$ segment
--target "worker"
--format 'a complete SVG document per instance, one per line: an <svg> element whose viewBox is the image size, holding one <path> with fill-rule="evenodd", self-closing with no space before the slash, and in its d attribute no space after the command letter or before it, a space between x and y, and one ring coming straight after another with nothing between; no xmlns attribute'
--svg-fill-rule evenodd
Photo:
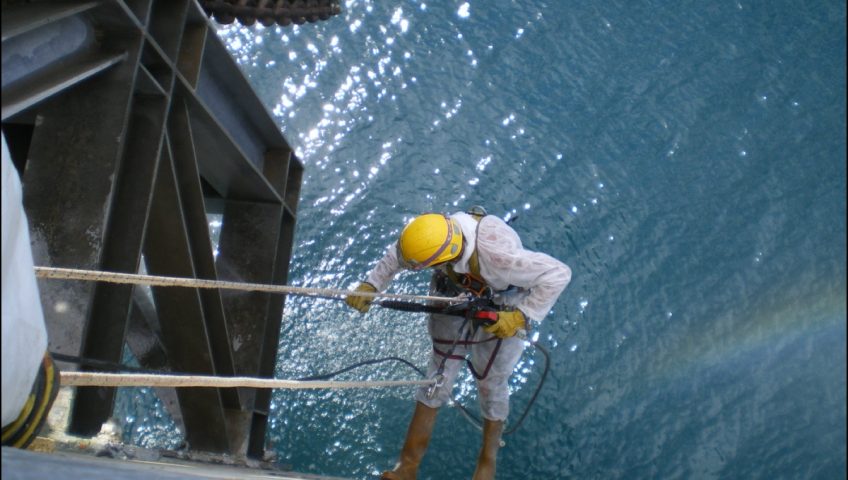
<svg viewBox="0 0 848 480"><path fill-rule="evenodd" d="M427 375L436 383L418 389L415 394L416 404L399 460L394 469L383 473L382 479L414 479L427 448L439 408L449 401L455 380L466 356L470 355L469 367L477 380L483 423L483 439L474 475L474 480L495 478L497 454L505 421L509 411L508 381L524 349L524 337L532 322L541 322L571 280L571 270L567 265L546 254L525 249L517 233L505 221L477 206L468 211L447 215L429 213L416 217L402 231L399 238L363 281L346 298L346 304L363 313L367 312L376 292L383 292L399 271L432 269L431 295L456 296L463 293L490 297L496 308L495 312L486 312L486 322L470 321L460 316L432 313L428 321L428 330L432 340L432 350Z"/></svg>
<svg viewBox="0 0 848 480"><path fill-rule="evenodd" d="M2 302L2 376L2 447L26 448L33 442L45 423L60 386L60 374L47 350L48 340L42 306L34 271L28 224L22 201L22 186L8 149L5 136L0 133L2 142L2 216Z"/></svg>

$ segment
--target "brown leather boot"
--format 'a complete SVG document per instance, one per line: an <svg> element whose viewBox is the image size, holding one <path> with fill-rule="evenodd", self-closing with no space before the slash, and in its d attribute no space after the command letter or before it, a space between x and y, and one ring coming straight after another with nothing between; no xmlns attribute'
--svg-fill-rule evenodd
<svg viewBox="0 0 848 480"><path fill-rule="evenodd" d="M504 425L504 421L495 421L484 419L483 428L483 444L479 455L476 469L473 476L473 480L491 480L495 478L497 453L500 447L501 436Z"/></svg>
<svg viewBox="0 0 848 480"><path fill-rule="evenodd" d="M406 439L401 452L399 461L392 471L383 472L381 479L388 480L415 480L419 465L426 451L437 415L438 409L429 407L416 401L416 407L411 421L408 428Z"/></svg>

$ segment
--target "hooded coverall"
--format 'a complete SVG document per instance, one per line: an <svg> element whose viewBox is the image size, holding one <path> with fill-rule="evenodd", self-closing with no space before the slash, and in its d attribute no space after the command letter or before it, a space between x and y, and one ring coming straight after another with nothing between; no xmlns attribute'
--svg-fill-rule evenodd
<svg viewBox="0 0 848 480"><path fill-rule="evenodd" d="M541 322L571 280L571 270L567 265L548 255L524 249L517 233L497 216L484 216L479 221L465 213L456 213L449 216L458 221L465 241L465 248L460 258L452 265L455 272L461 274L469 273L471 269L469 261L476 248L480 275L495 293L494 302L499 305L515 307L523 312L528 321ZM433 341L433 349L428 368L428 378L434 377L455 339L460 338L450 356L444 363L444 382L432 395L428 395L428 386L419 388L415 396L416 400L432 408L438 408L449 400L457 375L469 351L474 371L485 377L477 380L483 418L495 421L505 421L509 412L508 380L524 349L524 340L514 337L504 338L502 342L481 328L474 328L469 321L460 332L464 320L460 317L432 314L428 322L428 330ZM368 275L367 281L379 291L384 291L397 273L403 270L397 258L397 249L393 245ZM438 294L450 293L437 287L434 281L431 285L431 293Z"/></svg>

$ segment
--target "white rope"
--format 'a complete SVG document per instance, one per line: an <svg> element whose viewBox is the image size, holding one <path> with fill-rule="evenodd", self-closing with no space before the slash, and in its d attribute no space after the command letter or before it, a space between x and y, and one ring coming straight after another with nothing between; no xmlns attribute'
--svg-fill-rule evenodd
<svg viewBox="0 0 848 480"><path fill-rule="evenodd" d="M62 371L61 376L62 386L141 387L199 387L232 388L323 389L378 388L382 387L431 385L435 380L345 382L341 381L306 381L243 377L228 377L181 375L141 374L122 374L95 372L80 372ZM337 296L344 297L354 292L346 290L299 287L160 276L49 267L34 267L36 278L99 281L122 284L200 288L210 288L329 297ZM464 301L464 297L444 297L372 292L356 292L356 295L421 301L454 302Z"/></svg>
<svg viewBox="0 0 848 480"><path fill-rule="evenodd" d="M40 278L74 280L99 281L122 284L161 286L171 286L197 288L211 288L291 294L309 296L338 297L345 297L355 292L350 290L300 287L200 279L147 275L49 267L39 267L34 267L36 277ZM356 296L390 298L402 300L434 301L448 303L460 302L466 300L464 297L445 297L356 291Z"/></svg>
<svg viewBox="0 0 848 480"><path fill-rule="evenodd" d="M434 384L435 379L425 380L397 381L306 381L244 377L226 377L183 375L140 374L122 374L95 372L84 372L62 371L60 375L60 382L62 386L139 387L199 387L232 388L240 387L251 388L298 389L331 389L376 388L414 385L418 386Z"/></svg>

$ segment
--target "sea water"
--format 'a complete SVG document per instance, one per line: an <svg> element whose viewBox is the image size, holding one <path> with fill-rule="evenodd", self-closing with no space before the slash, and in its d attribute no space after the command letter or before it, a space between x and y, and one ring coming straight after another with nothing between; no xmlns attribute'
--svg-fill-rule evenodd
<svg viewBox="0 0 848 480"><path fill-rule="evenodd" d="M527 248L548 253L571 266L574 279L535 334L552 353L551 371L535 405L499 454L498 479L767 478L844 479L846 466L846 4L841 1L602 2L477 0L388 2L347 0L340 15L324 22L283 28L220 26L218 32L305 165L289 283L303 287L350 288L365 277L408 221L421 212L455 212L478 204L513 223ZM395 463L414 405L412 388L274 392L266 444L281 463L300 472L369 479ZM276 374L285 379L327 372L367 359L398 355L424 368L430 351L423 315L374 308L363 316L335 301L290 296L285 307ZM481 433L454 408L442 409L419 479L471 478ZM513 422L520 416L540 379L544 358L528 348L511 381ZM135 443L176 445L180 436L163 419L136 412L125 434ZM417 379L417 373L399 363L384 363L343 374L340 380ZM425 294L427 273L398 275L390 291ZM455 390L456 402L476 410L474 380L465 372Z"/></svg>

